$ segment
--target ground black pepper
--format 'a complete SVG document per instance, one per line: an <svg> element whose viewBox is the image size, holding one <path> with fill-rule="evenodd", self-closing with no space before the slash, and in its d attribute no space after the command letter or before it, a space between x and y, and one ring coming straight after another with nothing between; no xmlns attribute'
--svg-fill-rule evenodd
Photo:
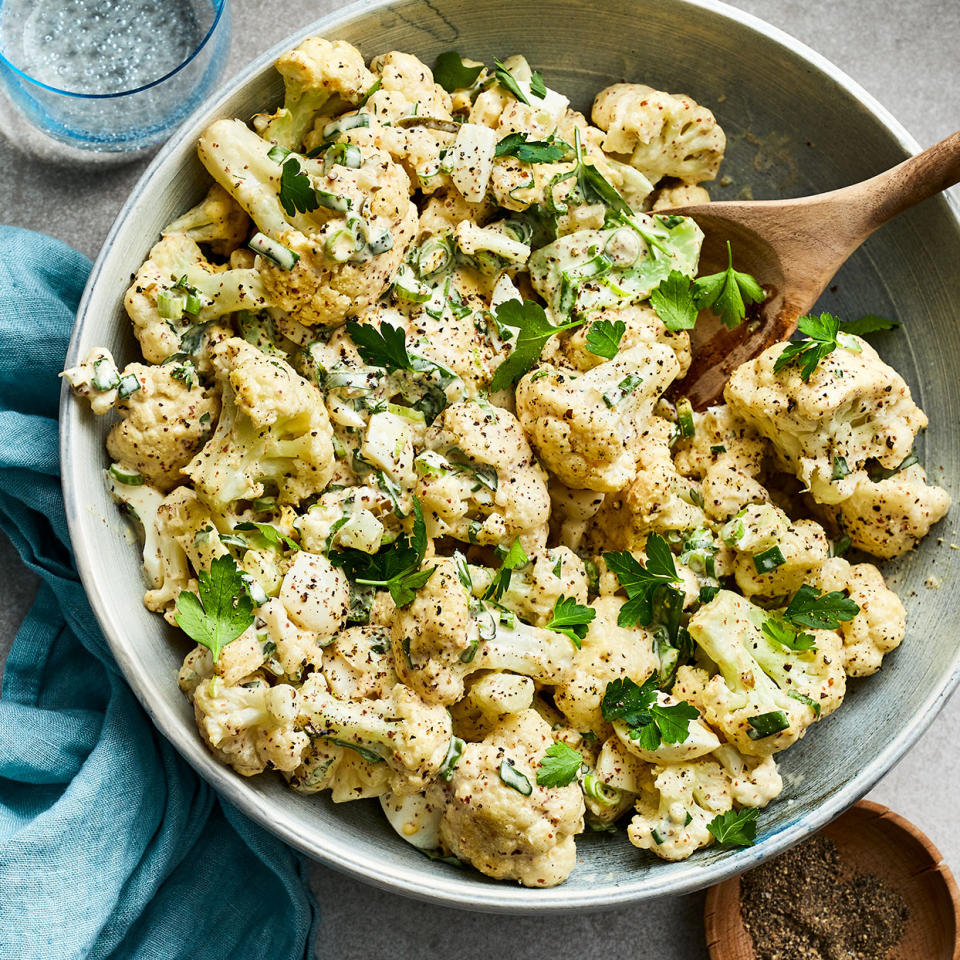
<svg viewBox="0 0 960 960"><path fill-rule="evenodd" d="M885 960L889 952L901 939L909 913L901 896L874 875L846 872L836 847L825 835L819 835L741 877L741 912L745 927L753 939L757 960Z"/></svg>

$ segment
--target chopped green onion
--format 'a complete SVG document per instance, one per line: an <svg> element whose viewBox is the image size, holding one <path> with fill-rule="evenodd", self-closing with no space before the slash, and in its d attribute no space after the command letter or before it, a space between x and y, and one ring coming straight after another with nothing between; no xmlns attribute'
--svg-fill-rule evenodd
<svg viewBox="0 0 960 960"><path fill-rule="evenodd" d="M405 264L398 269L393 281L394 290L400 298L414 302L421 303L429 301L432 296L432 290L414 276L413 271Z"/></svg>
<svg viewBox="0 0 960 960"><path fill-rule="evenodd" d="M170 291L164 291L158 292L157 299L157 311L160 317L164 319L174 320L181 319L186 305L186 297L179 294L174 294Z"/></svg>
<svg viewBox="0 0 960 960"><path fill-rule="evenodd" d="M352 204L350 198L316 188L315 192L316 198L320 206L339 212L346 212L351 208Z"/></svg>
<svg viewBox="0 0 960 960"><path fill-rule="evenodd" d="M353 231L345 228L336 231L327 237L325 245L325 255L334 262L341 263L348 261L362 248L362 243Z"/></svg>
<svg viewBox="0 0 960 960"><path fill-rule="evenodd" d="M821 713L821 706L819 702L809 697L794 690L790 690L786 692L788 696L806 705L811 708L816 716L819 717Z"/></svg>
<svg viewBox="0 0 960 960"><path fill-rule="evenodd" d="M388 412L417 423L425 423L425 417L423 412L414 408L388 402L386 408Z"/></svg>
<svg viewBox="0 0 960 960"><path fill-rule="evenodd" d="M384 758L371 750L343 740L330 738L330 742L336 745L352 750L360 755L362 759L370 763L376 763L383 762Z"/></svg>
<svg viewBox="0 0 960 960"><path fill-rule="evenodd" d="M691 438L695 436L696 430L692 405L688 398L682 398L676 402L677 422L680 436L684 438Z"/></svg>
<svg viewBox="0 0 960 960"><path fill-rule="evenodd" d="M131 486L136 486L143 485L145 482L143 477L139 472L122 467L120 464L112 463L108 470L109 474L119 483Z"/></svg>
<svg viewBox="0 0 960 960"><path fill-rule="evenodd" d="M789 728L789 722L786 716L782 711L776 710L753 717L748 718L747 722L750 728L747 732L750 738L754 740L759 740L778 733Z"/></svg>
<svg viewBox="0 0 960 960"><path fill-rule="evenodd" d="M276 505L276 501L275 497L257 497L252 502L252 508L257 512L263 512L273 510Z"/></svg>
<svg viewBox="0 0 960 960"><path fill-rule="evenodd" d="M324 156L322 170L324 175L327 175L334 165L340 165L354 169L362 167L362 153L357 145L342 143L334 144L328 148Z"/></svg>
<svg viewBox="0 0 960 960"><path fill-rule="evenodd" d="M248 241L248 247L256 253L268 260L281 269L288 270L292 269L299 259L299 254L286 247L259 231Z"/></svg>
<svg viewBox="0 0 960 960"><path fill-rule="evenodd" d="M370 126L370 116L366 113L357 113L353 115L341 117L325 125L322 130L322 137L325 141L349 130L359 128L366 128Z"/></svg>
<svg viewBox="0 0 960 960"><path fill-rule="evenodd" d="M532 792L532 786L528 778L517 770L510 760L504 759L501 763L499 770L500 779L508 786L514 789L525 796L529 796Z"/></svg>
<svg viewBox="0 0 960 960"><path fill-rule="evenodd" d="M139 380L135 374L127 374L121 378L117 390L117 396L121 399L125 399L141 389L141 385Z"/></svg>
<svg viewBox="0 0 960 960"><path fill-rule="evenodd" d="M265 591L259 582L250 573L242 572L240 575L244 583L248 595L254 606L260 606L266 603L269 599Z"/></svg>
<svg viewBox="0 0 960 960"><path fill-rule="evenodd" d="M602 395L602 399L609 409L613 409L624 397L629 395L637 389L644 380L639 374L629 374L618 383L616 390Z"/></svg>
<svg viewBox="0 0 960 960"><path fill-rule="evenodd" d="M465 745L465 741L455 736L451 738L446 756L437 774L440 779L449 782L453 776L454 770L462 755Z"/></svg>
<svg viewBox="0 0 960 960"><path fill-rule="evenodd" d="M833 464L831 480L835 481L843 479L851 473L849 467L845 458L840 456L833 457Z"/></svg>
<svg viewBox="0 0 960 960"><path fill-rule="evenodd" d="M100 391L108 391L119 386L120 382L120 375L114 362L108 357L102 357L94 362L91 382L94 388Z"/></svg>
<svg viewBox="0 0 960 960"><path fill-rule="evenodd" d="M583 792L587 797L604 806L614 806L620 799L621 791L608 785L591 773L584 776L581 784Z"/></svg>
<svg viewBox="0 0 960 960"><path fill-rule="evenodd" d="M203 302L196 292L191 290L186 296L183 310L187 313L196 315L200 312L203 306Z"/></svg>
<svg viewBox="0 0 960 960"><path fill-rule="evenodd" d="M786 562L781 550L776 546L774 546L752 557L757 574L763 574L770 573Z"/></svg>
<svg viewBox="0 0 960 960"><path fill-rule="evenodd" d="M368 239L366 245L369 252L373 257L384 253L392 249L394 245L394 240L392 234L388 228L382 228L378 234Z"/></svg>

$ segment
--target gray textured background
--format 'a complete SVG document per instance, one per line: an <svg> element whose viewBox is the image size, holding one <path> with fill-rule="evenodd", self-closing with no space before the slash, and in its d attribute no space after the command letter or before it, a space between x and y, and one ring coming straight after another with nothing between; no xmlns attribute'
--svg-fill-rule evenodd
<svg viewBox="0 0 960 960"><path fill-rule="evenodd" d="M476 960L548 953L556 960L578 960L589 953L609 960L701 960L707 956L702 931L703 895L671 899L608 913L548 919L489 917L415 903L368 887L318 866L312 880L324 917L318 947L318 956L349 960L394 954L403 959L424 956ZM739 0L734 4L786 30L837 63L879 99L926 146L960 126L960 86L956 83L957 49L960 42L960 2L953 0ZM59 170L25 157L0 140L0 221L51 233L94 258L117 210L144 166L142 161L106 171ZM869 796L915 821L935 841L950 864L960 864L960 828L955 813L960 774L953 759L960 736L960 700L952 701L910 753ZM228 74L302 25L338 6L324 0L294 5L263 0L233 0L234 32ZM0 662L36 587L5 537L0 533L0 581L6 585L0 600Z"/></svg>

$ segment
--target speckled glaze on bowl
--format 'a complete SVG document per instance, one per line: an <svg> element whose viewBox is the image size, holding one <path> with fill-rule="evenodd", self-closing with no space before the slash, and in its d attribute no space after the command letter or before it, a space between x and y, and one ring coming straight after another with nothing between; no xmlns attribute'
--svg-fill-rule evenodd
<svg viewBox="0 0 960 960"><path fill-rule="evenodd" d="M207 179L193 148L200 131L214 118L250 115L278 103L283 86L270 64L280 52L311 33L351 41L368 57L394 48L415 53L428 63L451 47L482 60L520 51L585 112L598 89L622 78L689 94L715 111L729 139L723 182L712 187L713 199L734 198L748 188L757 199L795 196L831 189L869 177L919 149L907 132L867 93L815 52L756 18L709 0L640 0L618 4L595 0L403 0L390 3L358 3L314 24L257 60L188 121L154 159L119 215L89 278L67 360L72 365L94 345L106 345L124 362L138 356L121 303L123 291L165 224L202 197ZM579 863L567 883L551 890L532 890L488 880L476 872L430 861L393 834L374 800L335 806L325 797L303 797L289 790L275 774L245 780L214 760L199 740L188 704L177 688L176 673L186 647L176 633L141 605L143 586L136 551L102 481L106 426L64 391L61 404L63 488L77 562L93 608L122 670L159 729L224 797L292 845L320 861L394 892L453 906L508 913L601 909L708 886L755 865L818 829L861 797L918 738L957 682L960 603L955 589L926 590L923 583L932 572L949 586L958 570L950 517L919 550L887 569L908 608L908 637L876 677L851 684L845 706L782 757L785 792L760 818L760 841L748 851L709 849L681 863L661 863L629 846L625 834L584 836L578 841ZM960 381L955 373L960 363L960 219L948 200L940 197L903 216L869 240L844 268L821 305L850 318L869 311L906 320L905 330L876 339L881 353L904 375L932 423L918 450L933 480L946 486L956 500L960 473Z"/></svg>

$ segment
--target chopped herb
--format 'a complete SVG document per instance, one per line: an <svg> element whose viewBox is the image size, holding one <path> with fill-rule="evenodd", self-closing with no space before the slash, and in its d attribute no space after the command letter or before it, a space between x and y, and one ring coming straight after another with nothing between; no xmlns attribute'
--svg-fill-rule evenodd
<svg viewBox="0 0 960 960"><path fill-rule="evenodd" d="M763 289L753 276L733 269L731 244L727 241L728 259L727 270L695 280L693 284L693 300L698 310L710 308L726 327L732 329L739 325L746 316L746 304L762 302L766 297Z"/></svg>
<svg viewBox="0 0 960 960"><path fill-rule="evenodd" d="M786 695L811 708L816 716L819 717L821 713L821 706L819 702L809 697L794 690L788 690Z"/></svg>
<svg viewBox="0 0 960 960"><path fill-rule="evenodd" d="M608 408L612 409L622 400L634 392L643 383L643 379L639 374L631 373L622 379L614 390L603 394L602 398L605 404Z"/></svg>
<svg viewBox="0 0 960 960"><path fill-rule="evenodd" d="M489 386L490 393L508 388L522 377L538 360L546 340L559 332L579 326L583 321L578 320L555 326L550 323L542 306L530 300L521 301L514 299L499 305L495 311L497 323L518 329L515 348L496 370Z"/></svg>
<svg viewBox="0 0 960 960"><path fill-rule="evenodd" d="M767 619L762 626L762 632L772 641L790 650L797 652L816 650L816 640L813 635L799 631L786 622L774 619Z"/></svg>
<svg viewBox="0 0 960 960"><path fill-rule="evenodd" d="M457 90L470 88L484 69L483 65L473 66L466 66L457 51L447 51L436 58L433 70L434 80L450 94Z"/></svg>
<svg viewBox="0 0 960 960"><path fill-rule="evenodd" d="M682 582L677 574L673 556L665 540L655 532L647 536L646 547L647 563L643 565L627 551L605 553L604 558L610 570L615 573L620 584L627 593L628 601L621 609L618 618L618 626L625 627L650 624L652 617L652 594L657 587L666 584Z"/></svg>
<svg viewBox="0 0 960 960"><path fill-rule="evenodd" d="M783 618L794 625L820 629L837 630L841 623L854 619L860 611L859 605L842 592L836 591L820 594L815 587L804 584L793 597L783 614Z"/></svg>
<svg viewBox="0 0 960 960"><path fill-rule="evenodd" d="M494 64L495 68L494 72L496 81L510 93L519 101L529 106L529 101L518 85L516 80L508 68L499 60L495 59Z"/></svg>
<svg viewBox="0 0 960 960"><path fill-rule="evenodd" d="M524 132L510 133L498 142L495 152L495 157L511 156L525 163L554 163L568 158L572 150L569 144L552 136L547 141L538 141L528 140L528 135Z"/></svg>
<svg viewBox="0 0 960 960"><path fill-rule="evenodd" d="M602 717L607 721L621 720L627 726L630 738L638 741L644 750L655 751L662 743L677 744L685 742L689 736L689 722L700 717L699 711L688 702L682 701L668 707L658 704L657 674L652 674L641 687L628 677L620 678L607 684L601 704Z"/></svg>
<svg viewBox="0 0 960 960"><path fill-rule="evenodd" d="M595 355L607 359L613 359L619 351L619 344L626 331L626 326L623 320L612 322L608 320L599 320L591 324L586 336L586 350Z"/></svg>
<svg viewBox="0 0 960 960"><path fill-rule="evenodd" d="M757 573L762 575L771 572L784 564L786 561L779 547L774 546L754 556L753 557L753 562Z"/></svg>
<svg viewBox="0 0 960 960"><path fill-rule="evenodd" d="M915 450L912 450L896 468L891 469L879 467L872 468L869 472L870 480L876 483L890 478L918 463L919 459Z"/></svg>
<svg viewBox="0 0 960 960"><path fill-rule="evenodd" d="M529 796L532 792L532 786L528 778L516 769L513 763L509 759L504 759L501 763L499 770L500 779L507 785L525 796Z"/></svg>
<svg viewBox="0 0 960 960"><path fill-rule="evenodd" d="M279 195L280 203L287 215L292 217L297 213L306 213L317 209L320 205L313 187L307 174L301 171L299 161L294 157L290 157L284 163L282 169Z"/></svg>
<svg viewBox="0 0 960 960"><path fill-rule="evenodd" d="M283 548L284 546L292 550L300 550L299 545L289 537L283 534L275 527L268 523L263 523L252 521L248 521L237 524L235 530L256 530L264 539L269 545Z"/></svg>
<svg viewBox="0 0 960 960"><path fill-rule="evenodd" d="M530 82L530 88L533 95L540 99L545 98L547 90L542 76L538 71L533 71Z"/></svg>
<svg viewBox="0 0 960 960"><path fill-rule="evenodd" d="M747 732L751 740L759 740L776 734L789 728L789 722L783 711L777 710L748 718L747 722L750 728Z"/></svg>
<svg viewBox="0 0 960 960"><path fill-rule="evenodd" d="M540 762L537 778L538 785L545 787L561 787L569 785L577 778L583 763L582 754L563 742L557 742L548 748L543 758Z"/></svg>
<svg viewBox="0 0 960 960"><path fill-rule="evenodd" d="M721 445L711 445L710 450L711 454L717 455L726 453L727 449L725 445L719 444Z"/></svg>
<svg viewBox="0 0 960 960"><path fill-rule="evenodd" d="M850 548L852 544L851 538L845 534L832 544L831 556L837 557L843 556Z"/></svg>
<svg viewBox="0 0 960 960"><path fill-rule="evenodd" d="M843 479L851 473L850 469L845 458L841 456L834 456L833 461L831 480L835 481Z"/></svg>
<svg viewBox="0 0 960 960"><path fill-rule="evenodd" d="M690 400L684 397L678 400L676 404L677 424L680 438L689 439L694 437L696 433L696 428L693 409Z"/></svg>
<svg viewBox="0 0 960 960"><path fill-rule="evenodd" d="M248 595L246 585L235 560L228 554L213 559L209 572L202 570L198 572L198 595L188 591L181 591L177 599L175 619L177 624L191 639L210 650L216 663L223 648L243 633L254 621L252 601Z"/></svg>
<svg viewBox="0 0 960 960"><path fill-rule="evenodd" d="M590 623L595 619L596 612L593 608L580 604L572 597L561 596L556 599L551 620L546 624L546 628L563 634L570 638L576 647L580 650L582 641L585 637Z"/></svg>
<svg viewBox="0 0 960 960"><path fill-rule="evenodd" d="M818 317L811 315L801 317L798 321L798 328L807 338L790 342L781 353L774 364L774 372L778 372L791 365L797 363L801 364L800 377L806 383L820 362L840 346L854 353L859 353L861 349L858 343L850 337L837 317L828 313L821 313Z"/></svg>
<svg viewBox="0 0 960 960"><path fill-rule="evenodd" d="M841 327L842 331L848 334L862 337L871 333L897 329L901 325L899 321L886 319L873 314L867 314L857 320L842 322Z"/></svg>
<svg viewBox="0 0 960 960"><path fill-rule="evenodd" d="M455 736L451 738L446 756L437 774L439 778L447 782L451 780L456 766L459 761L465 746L465 741Z"/></svg>
<svg viewBox="0 0 960 960"><path fill-rule="evenodd" d="M694 300L694 294L690 278L678 270L673 270L650 294L650 304L668 330L675 332L694 328L697 320L698 310Z"/></svg>
<svg viewBox="0 0 960 960"><path fill-rule="evenodd" d="M730 810L714 818L711 822L707 824L707 828L719 844L724 845L746 847L755 844L759 812L758 808L746 808L738 811Z"/></svg>
<svg viewBox="0 0 960 960"><path fill-rule="evenodd" d="M495 574L490 584L484 592L483 599L490 599L499 601L509 586L513 569L523 567L529 563L529 559L522 546L519 539L515 539L503 557L499 571Z"/></svg>
<svg viewBox="0 0 960 960"><path fill-rule="evenodd" d="M371 324L362 324L355 321L348 321L346 325L347 332L356 345L362 360L370 366L383 367L389 372L401 369L414 369L406 349L405 334L403 327L395 327L385 322L381 323L379 330Z"/></svg>

